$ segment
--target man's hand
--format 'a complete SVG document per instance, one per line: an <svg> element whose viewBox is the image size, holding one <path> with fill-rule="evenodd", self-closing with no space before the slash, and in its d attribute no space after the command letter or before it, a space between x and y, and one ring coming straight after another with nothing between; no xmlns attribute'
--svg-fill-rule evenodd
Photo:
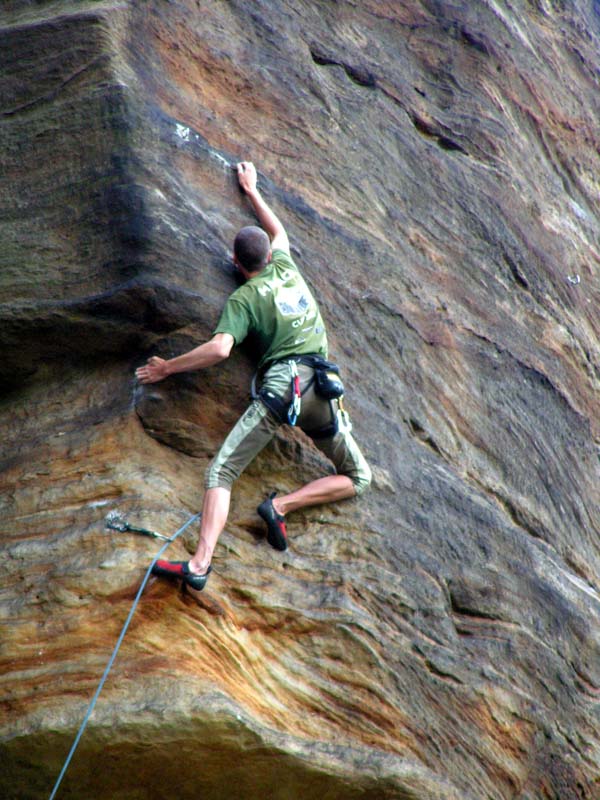
<svg viewBox="0 0 600 800"><path fill-rule="evenodd" d="M283 225L262 197L257 185L257 173L253 162L240 162L237 166L237 171L239 184L248 197L258 218L260 224L267 233L271 242L272 250L279 249L289 254L290 248L287 234Z"/></svg>
<svg viewBox="0 0 600 800"><path fill-rule="evenodd" d="M238 179L240 186L246 193L250 193L256 190L257 184L257 173L254 164L251 162L240 162L237 166Z"/></svg>
<svg viewBox="0 0 600 800"><path fill-rule="evenodd" d="M170 374L167 367L167 362L163 359L154 355L153 357L149 358L145 366L138 368L135 373L136 377L140 383L145 384L160 382Z"/></svg>
<svg viewBox="0 0 600 800"><path fill-rule="evenodd" d="M226 333L215 334L212 339L188 352L168 360L155 356L149 358L145 366L138 368L135 373L136 377L140 383L145 384L158 382L169 376L177 373L207 368L216 364L228 357L235 343L233 335Z"/></svg>

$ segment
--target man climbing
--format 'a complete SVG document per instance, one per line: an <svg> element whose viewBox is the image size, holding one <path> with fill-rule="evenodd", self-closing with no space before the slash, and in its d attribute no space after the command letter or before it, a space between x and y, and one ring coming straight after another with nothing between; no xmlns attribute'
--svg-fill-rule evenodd
<svg viewBox="0 0 600 800"><path fill-rule="evenodd" d="M239 184L250 201L261 226L243 227L235 238L233 261L246 282L229 296L212 339L180 356L167 360L154 356L135 373L142 384L158 382L174 373L209 367L227 358L234 345L240 344L249 333L255 337L261 381L260 391L229 434L207 470L199 542L196 552L189 562L157 561L153 574L181 577L192 589L203 590L210 570L213 552L228 516L232 483L272 438L281 423L298 424L333 463L337 473L317 479L286 495L270 494L256 509L267 525L267 541L277 550L287 549L286 515L302 507L331 502L358 495L370 485L371 472L353 437L340 399L333 399L344 390L335 374L336 368L327 361L327 336L317 304L292 259L287 234L282 224L263 198L257 186L257 174L253 163L243 162L237 165Z"/></svg>

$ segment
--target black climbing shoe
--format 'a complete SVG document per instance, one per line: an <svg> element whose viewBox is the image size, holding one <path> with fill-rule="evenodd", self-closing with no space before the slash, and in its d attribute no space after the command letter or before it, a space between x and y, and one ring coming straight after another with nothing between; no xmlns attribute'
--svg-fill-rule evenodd
<svg viewBox="0 0 600 800"><path fill-rule="evenodd" d="M188 562L182 561L176 561L158 560L152 568L152 574L157 576L181 578L187 585L196 590L201 591L204 587L207 581L209 575L212 570L211 565L205 574L199 575L190 572Z"/></svg>
<svg viewBox="0 0 600 800"><path fill-rule="evenodd" d="M267 524L267 540L272 547L280 551L284 551L288 548L287 537L287 532L284 517L276 512L272 502L273 496L274 498L277 492L274 492L258 506L257 512Z"/></svg>

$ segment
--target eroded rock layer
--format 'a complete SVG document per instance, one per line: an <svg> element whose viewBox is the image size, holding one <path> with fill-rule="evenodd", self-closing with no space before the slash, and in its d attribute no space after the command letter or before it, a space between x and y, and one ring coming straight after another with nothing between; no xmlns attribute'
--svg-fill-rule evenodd
<svg viewBox="0 0 600 800"><path fill-rule="evenodd" d="M290 516L291 549L283 555L268 548L255 507L269 489L289 490L329 468L303 435L285 428L238 481L208 587L202 594L182 593L163 581L150 581L61 788L63 798L342 798L592 800L600 794L600 566L598 501L599 385L599 157L600 19L596 3L428 1L258 2L6 0L0 13L0 140L0 299L3 553L1 573L2 797L35 800L48 797L159 542L105 528L106 513L116 509L134 524L172 535L201 507L203 470L247 401L253 358L242 348L219 367L136 388L132 372L150 353L172 356L208 338L234 282L229 252L236 229L252 220L230 165L243 158L256 161L264 194L288 227L295 256L318 297L329 328L332 357L342 366L357 438L374 469L374 485L364 498ZM174 559L194 550L198 526L192 526L167 552Z"/></svg>

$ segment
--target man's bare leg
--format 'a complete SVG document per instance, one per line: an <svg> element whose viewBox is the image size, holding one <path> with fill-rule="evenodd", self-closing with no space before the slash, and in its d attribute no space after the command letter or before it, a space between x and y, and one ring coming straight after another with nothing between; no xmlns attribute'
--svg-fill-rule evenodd
<svg viewBox="0 0 600 800"><path fill-rule="evenodd" d="M202 575L206 573L210 564L217 541L226 523L229 511L231 491L222 487L207 489L204 497L199 541L195 555L189 560L189 567L192 573Z"/></svg>
<svg viewBox="0 0 600 800"><path fill-rule="evenodd" d="M189 562L189 569L196 574L204 575L210 565L214 549L227 520L230 503L231 490L221 487L206 490L204 498L200 535L196 553ZM276 512L282 516L303 507L332 502L355 496L355 489L349 477L341 475L331 475L316 480L287 495L274 498L273 503Z"/></svg>
<svg viewBox="0 0 600 800"><path fill-rule="evenodd" d="M276 512L282 516L304 507L337 501L354 496L356 492L350 478L344 475L330 475L311 482L289 494L273 498L272 503Z"/></svg>

